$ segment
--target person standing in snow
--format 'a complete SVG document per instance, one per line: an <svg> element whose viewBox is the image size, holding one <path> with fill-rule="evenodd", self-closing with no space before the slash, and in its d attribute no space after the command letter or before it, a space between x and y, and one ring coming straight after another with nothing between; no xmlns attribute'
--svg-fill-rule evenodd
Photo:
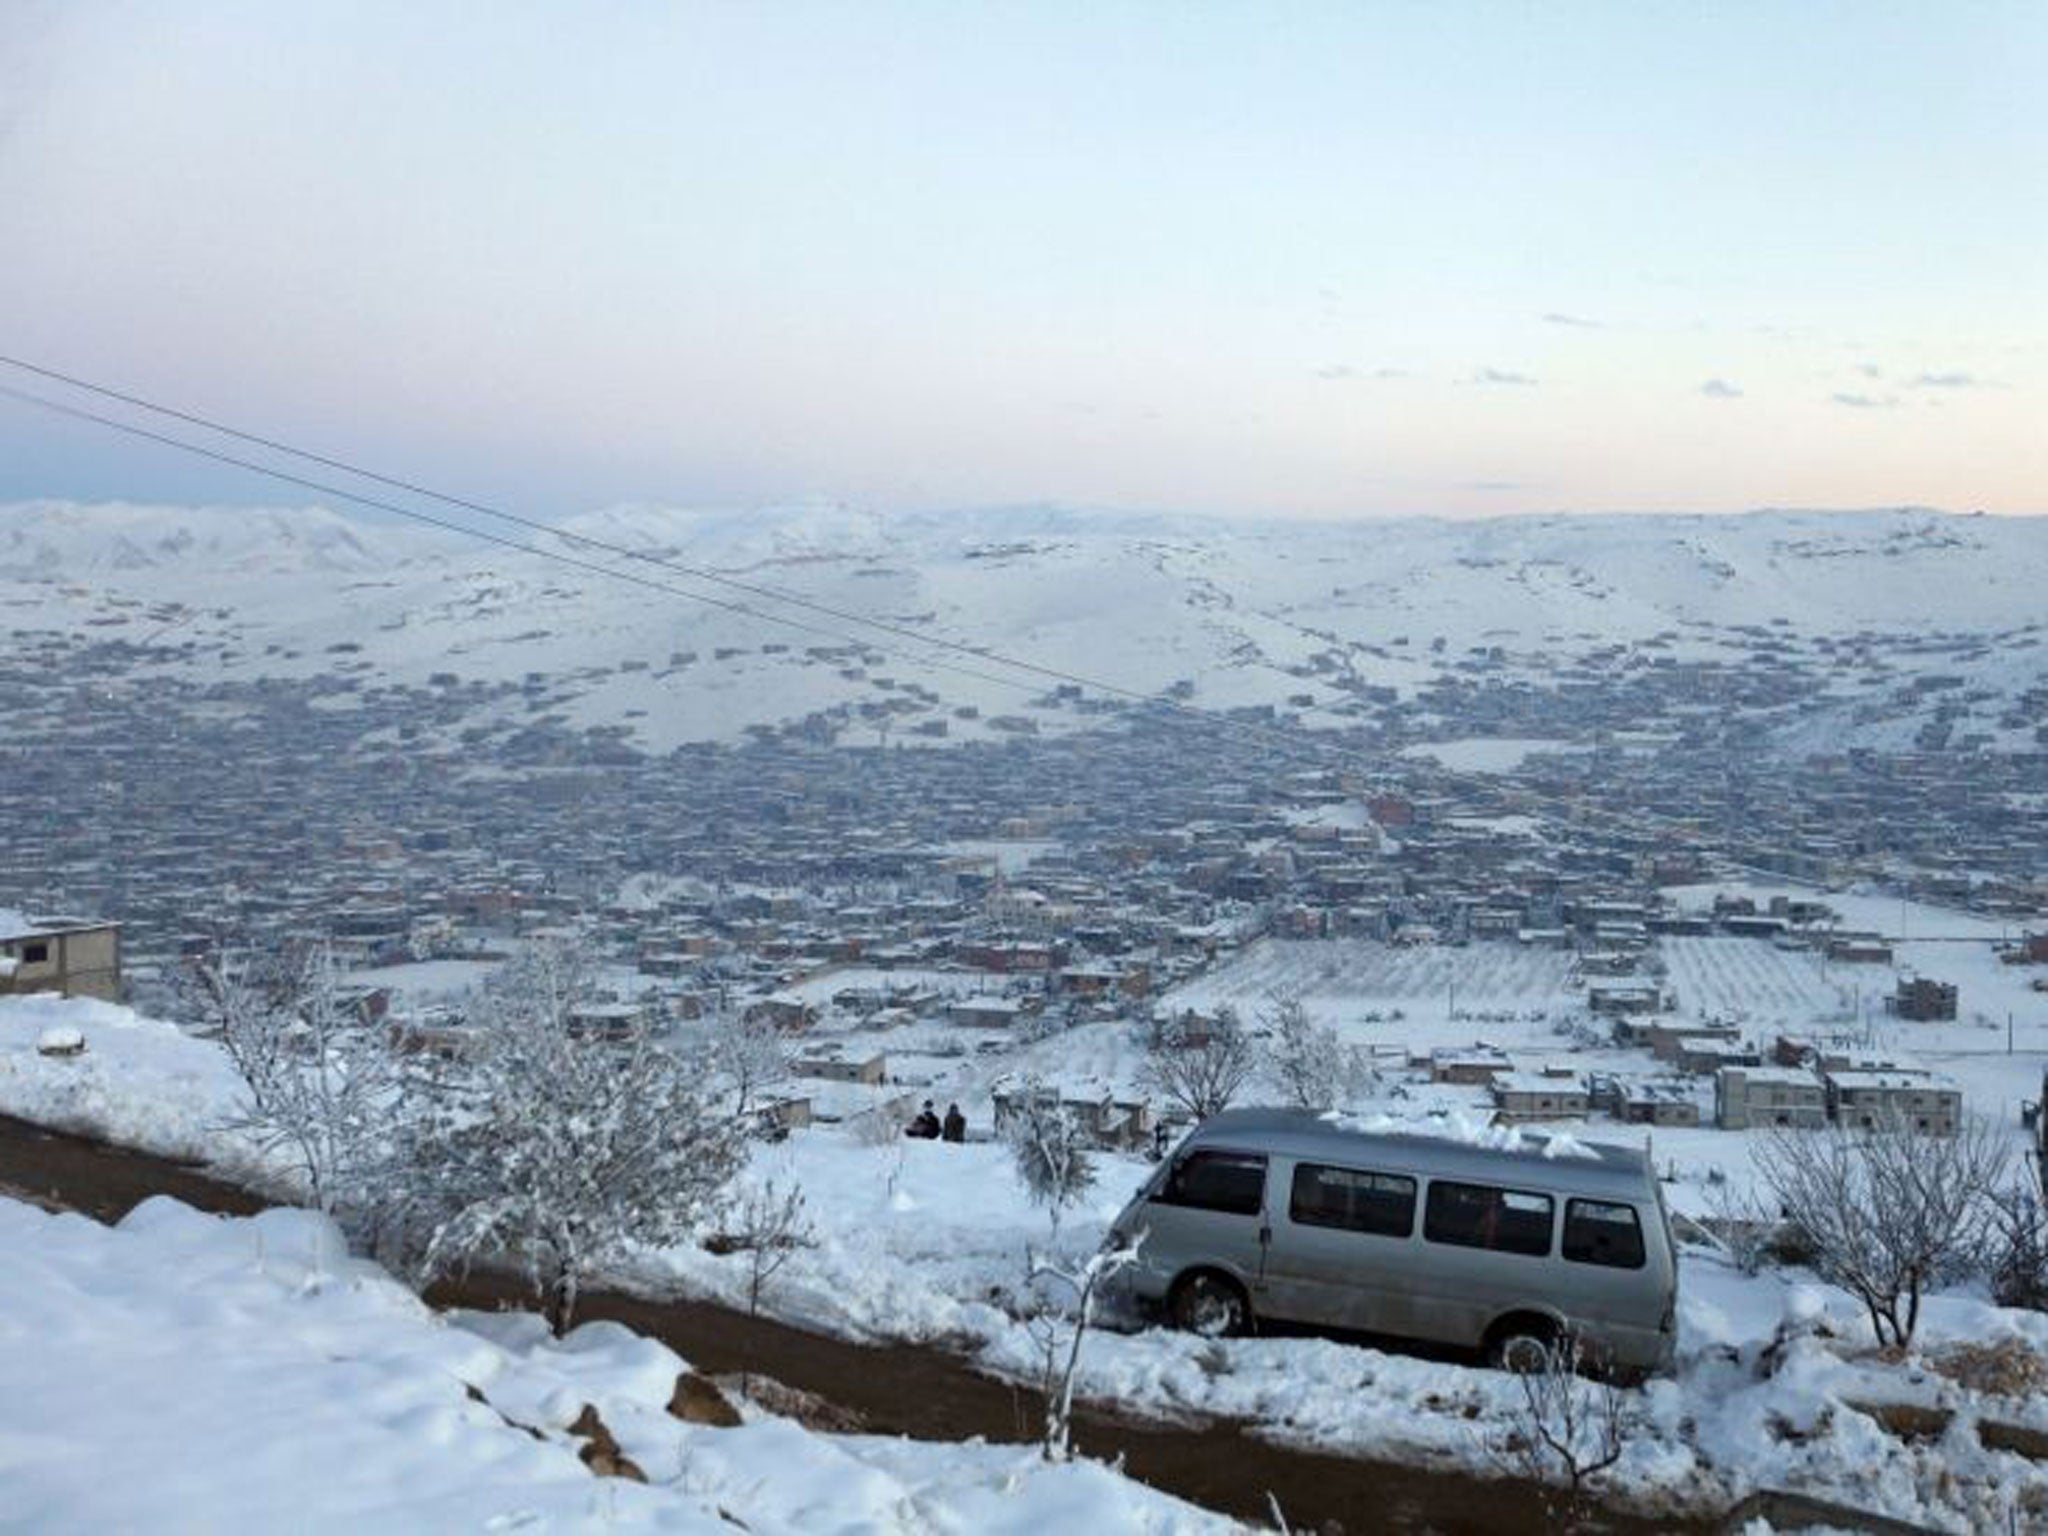
<svg viewBox="0 0 2048 1536"><path fill-rule="evenodd" d="M964 1143L966 1128L966 1121L957 1104L950 1104L943 1123L942 1136L945 1141L955 1143Z"/></svg>
<svg viewBox="0 0 2048 1536"><path fill-rule="evenodd" d="M939 1139L941 1127L931 1101L927 1100L919 1113L906 1128L905 1135L918 1139Z"/></svg>

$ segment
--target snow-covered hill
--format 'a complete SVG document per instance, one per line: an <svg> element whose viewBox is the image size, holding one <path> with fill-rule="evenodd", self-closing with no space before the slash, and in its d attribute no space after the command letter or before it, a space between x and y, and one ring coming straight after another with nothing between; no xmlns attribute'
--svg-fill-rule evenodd
<svg viewBox="0 0 2048 1536"><path fill-rule="evenodd" d="M1049 679L861 626L846 614L1150 694L1183 683L1203 706L1289 706L1326 721L1357 717L1362 692L1455 680L1454 664L1477 647L1492 650L1505 676L1540 684L1602 649L1644 647L1666 660L1729 660L1867 636L1869 664L1829 682L1835 704L1784 736L1902 745L1938 700L1859 710L1925 672L1955 678L1948 695L1981 691L1976 717L1994 739L2000 710L2044 676L2040 593L2048 587L2048 519L1962 517L1921 510L1288 523L1091 513L1036 506L896 517L823 505L729 512L623 507L572 519L558 540L476 520L499 536L554 546L571 564L401 524L371 523L319 509L262 511L32 503L0 509L0 632L59 630L152 646L151 662L199 678L305 675L339 668L363 680L422 684L435 673L488 681L546 678L552 706L573 726L623 725L654 750L839 710L841 723L970 738L1007 714L1053 730L1083 717L1036 705ZM777 592L797 593L834 615L777 602Z"/></svg>

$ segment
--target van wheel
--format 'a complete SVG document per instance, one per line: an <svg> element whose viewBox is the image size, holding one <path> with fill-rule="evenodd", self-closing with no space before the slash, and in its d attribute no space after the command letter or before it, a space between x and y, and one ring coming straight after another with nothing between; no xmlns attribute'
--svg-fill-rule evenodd
<svg viewBox="0 0 2048 1536"><path fill-rule="evenodd" d="M1204 1271L1184 1277L1173 1289L1169 1310L1174 1324L1180 1329L1207 1337L1237 1336L1250 1331L1251 1310L1244 1292L1235 1282L1220 1274Z"/></svg>
<svg viewBox="0 0 2048 1536"><path fill-rule="evenodd" d="M1539 1316L1516 1315L1497 1323L1488 1340L1487 1360L1494 1368L1517 1374L1537 1374L1553 1369L1558 1358L1561 1340L1556 1324Z"/></svg>

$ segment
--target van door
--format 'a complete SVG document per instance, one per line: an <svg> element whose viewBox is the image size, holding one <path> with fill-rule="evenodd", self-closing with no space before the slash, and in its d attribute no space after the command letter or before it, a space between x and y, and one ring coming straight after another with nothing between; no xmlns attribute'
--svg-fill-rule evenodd
<svg viewBox="0 0 2048 1536"><path fill-rule="evenodd" d="M1270 1229L1267 1223L1268 1158L1263 1154L1201 1146L1181 1154L1147 1205L1146 1222L1150 1232L1143 1253L1147 1266L1170 1277L1207 1264L1237 1276L1256 1297L1262 1284Z"/></svg>
<svg viewBox="0 0 2048 1536"><path fill-rule="evenodd" d="M1302 1160L1280 1165L1274 1185L1275 1236L1267 1260L1268 1311L1306 1323L1394 1334L1411 1332L1418 1291L1413 1240L1418 1181L1411 1176Z"/></svg>
<svg viewBox="0 0 2048 1536"><path fill-rule="evenodd" d="M1670 1342L1667 1331L1675 1298L1667 1235L1660 1208L1644 1209L1626 1200L1567 1197L1559 1251L1570 1296L1569 1314L1590 1348L1624 1365L1655 1366L1662 1364Z"/></svg>

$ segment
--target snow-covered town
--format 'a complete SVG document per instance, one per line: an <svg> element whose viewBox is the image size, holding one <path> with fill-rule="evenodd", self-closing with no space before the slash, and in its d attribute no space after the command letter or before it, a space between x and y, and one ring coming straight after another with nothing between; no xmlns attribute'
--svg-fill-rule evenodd
<svg viewBox="0 0 2048 1536"><path fill-rule="evenodd" d="M371 850L378 894L338 907L327 931L188 923L176 941L89 915L6 912L9 999L0 1000L0 1114L201 1165L276 1200L325 1206L345 1224L323 1241L341 1277L364 1230L334 1149L309 1151L253 1105L246 1008L219 990L290 958L341 1075L400 1094L339 1041L370 1041L394 1063L461 1061L510 1025L492 979L571 970L548 1021L569 1054L595 1052L634 1085L643 1050L697 1064L699 1097L668 1107L736 1130L730 1162L674 1229L595 1239L580 1285L705 1300L863 1346L937 1348L987 1377L1035 1385L1085 1322L1051 1274L1084 1270L1127 1202L1203 1114L1227 1104L1292 1104L1371 1134L1417 1134L1481 1146L1607 1144L1639 1150L1655 1174L1678 1247L1676 1337L1670 1372L1620 1390L1626 1440L1587 1487L1611 1517L1703 1522L1771 1496L1951 1530L2030 1520L2046 1496L2048 1317L2029 1309L2044 1275L2000 1272L1995 1219L1914 1283L1915 1326L1903 1340L1781 1220L1785 1140L1876 1130L1934 1149L1968 1141L2000 1164L1986 1206L2030 1188L2048 1043L2048 920L2029 926L2018 884L1953 907L1914 897L1911 870L1839 888L1780 883L1670 833L1673 852L1584 858L1602 836L1489 804L1514 777L1402 794L1296 770L1228 815L1229 859L1192 857L1205 839L1161 840L1144 860L1110 858L1097 817L965 824L835 883L815 868L760 882L646 871L584 901L560 891L465 911L398 877L403 850ZM1482 1358L1343 1331L1186 1332L1106 1291L1071 1365L1076 1402L1148 1423L1248 1425L1270 1445L1488 1479L1561 1473L1517 1456L1525 1389ZM1017 1148L1053 1106L1081 1173L1049 1192L1029 1178ZM1335 867L1352 877L1319 905L1303 879ZM1273 887L1223 889L1244 870L1270 875ZM585 1157L573 1136L542 1156Z"/></svg>
<svg viewBox="0 0 2048 1536"><path fill-rule="evenodd" d="M0 1473L6 1535L661 1530L881 1536L1666 1536L2048 1534L2048 471L2043 455L2048 9L2037 5L1292 5L548 4L72 0L0 19Z"/></svg>

